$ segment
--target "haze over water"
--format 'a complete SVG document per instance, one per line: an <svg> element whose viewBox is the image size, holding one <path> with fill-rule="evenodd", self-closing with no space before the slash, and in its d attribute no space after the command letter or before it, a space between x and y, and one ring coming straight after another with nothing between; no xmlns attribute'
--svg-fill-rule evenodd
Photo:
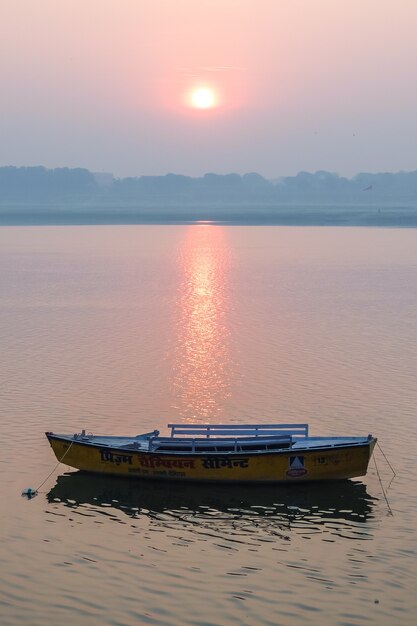
<svg viewBox="0 0 417 626"><path fill-rule="evenodd" d="M8 227L0 229L0 377L0 415L2 472L0 618L2 626L59 624L244 625L410 625L415 623L417 500L416 496L415 433L417 338L417 231L407 229L244 227L200 224L189 226ZM81 476L59 465L34 501L23 500L21 489L40 485L56 463L43 431L134 434L181 420L207 422L309 421L312 434L375 434L398 474L394 480L378 449L377 464L394 514L390 516L373 461L366 477L333 485L239 488L172 485Z"/></svg>

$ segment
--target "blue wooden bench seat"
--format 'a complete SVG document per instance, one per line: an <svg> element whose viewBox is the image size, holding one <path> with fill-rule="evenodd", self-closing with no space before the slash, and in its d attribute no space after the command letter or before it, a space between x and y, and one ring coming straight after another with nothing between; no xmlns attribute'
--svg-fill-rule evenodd
<svg viewBox="0 0 417 626"><path fill-rule="evenodd" d="M209 424L167 424L171 431L171 438L178 436L196 436L209 438L212 437L226 437L230 438L243 437L280 437L303 438L308 436L308 424L301 424L244 424L240 425L232 424Z"/></svg>

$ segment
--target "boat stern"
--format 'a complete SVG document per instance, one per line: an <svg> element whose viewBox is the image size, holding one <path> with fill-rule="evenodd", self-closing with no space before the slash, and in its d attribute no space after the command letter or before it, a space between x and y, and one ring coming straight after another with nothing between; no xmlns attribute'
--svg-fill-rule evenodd
<svg viewBox="0 0 417 626"><path fill-rule="evenodd" d="M376 444L378 440L378 439L371 434L368 435L369 449L369 462L371 458Z"/></svg>

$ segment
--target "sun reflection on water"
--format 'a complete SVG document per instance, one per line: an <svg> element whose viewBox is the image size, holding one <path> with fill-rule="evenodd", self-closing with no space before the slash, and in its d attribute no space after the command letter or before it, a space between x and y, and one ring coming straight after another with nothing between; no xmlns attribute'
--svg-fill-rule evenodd
<svg viewBox="0 0 417 626"><path fill-rule="evenodd" d="M178 409L182 418L204 421L211 417L221 417L224 407L224 401L230 394L230 358L228 321L229 305L229 277L230 255L225 236L225 230L218 226L206 225L193 225L187 229L185 238L179 251L178 260L181 276L180 288L177 303L177 326L173 376L172 381Z"/></svg>

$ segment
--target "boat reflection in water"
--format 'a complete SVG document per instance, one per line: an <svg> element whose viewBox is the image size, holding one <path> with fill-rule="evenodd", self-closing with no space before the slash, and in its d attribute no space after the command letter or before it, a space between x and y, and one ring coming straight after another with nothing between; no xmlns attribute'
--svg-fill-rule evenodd
<svg viewBox="0 0 417 626"><path fill-rule="evenodd" d="M58 476L56 484L47 495L49 503L61 503L72 509L85 505L100 509L104 506L119 510L130 517L147 516L154 519L161 515L163 520L175 520L188 521L194 525L221 525L220 532L248 532L256 525L255 534L288 534L289 530L300 529L304 532L322 532L326 530L332 534L347 536L351 534L358 540L363 529L365 538L369 537L363 526L371 518L375 499L368 494L364 483L347 480L323 484L264 486L190 484L178 483L168 489L166 483L157 481L126 480L114 477L74 472Z"/></svg>

